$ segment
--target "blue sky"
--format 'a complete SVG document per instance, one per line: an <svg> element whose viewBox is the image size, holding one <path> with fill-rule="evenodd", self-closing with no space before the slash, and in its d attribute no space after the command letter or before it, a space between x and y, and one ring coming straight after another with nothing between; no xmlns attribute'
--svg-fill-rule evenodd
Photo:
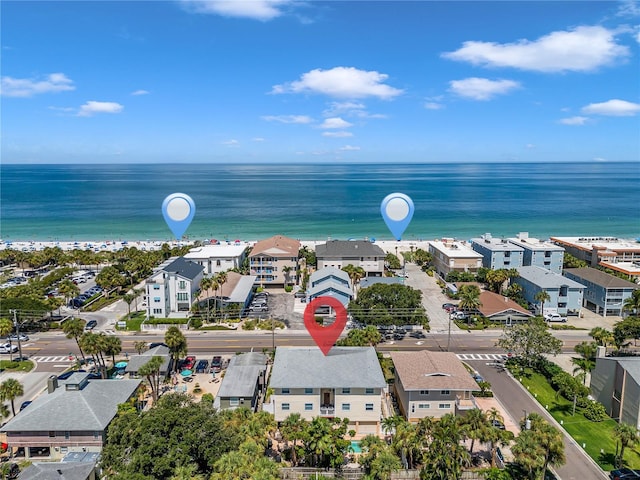
<svg viewBox="0 0 640 480"><path fill-rule="evenodd" d="M640 161L640 4L633 2L516 2L369 2L241 1L2 2L2 146L3 163L272 162L347 162Z"/></svg>

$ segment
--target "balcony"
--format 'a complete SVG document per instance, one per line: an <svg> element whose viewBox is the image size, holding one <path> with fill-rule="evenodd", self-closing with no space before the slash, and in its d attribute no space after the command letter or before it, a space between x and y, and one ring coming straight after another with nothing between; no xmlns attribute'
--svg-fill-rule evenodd
<svg viewBox="0 0 640 480"><path fill-rule="evenodd" d="M461 398L460 396L456 396L456 409L459 411L464 411L479 408L473 396L467 399Z"/></svg>
<svg viewBox="0 0 640 480"><path fill-rule="evenodd" d="M334 416L335 414L335 405L321 405L320 408L320 415L323 416Z"/></svg>

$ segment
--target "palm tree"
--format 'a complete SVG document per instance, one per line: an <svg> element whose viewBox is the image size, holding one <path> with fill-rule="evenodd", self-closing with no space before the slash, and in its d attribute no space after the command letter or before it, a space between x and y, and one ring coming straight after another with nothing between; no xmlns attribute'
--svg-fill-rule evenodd
<svg viewBox="0 0 640 480"><path fill-rule="evenodd" d="M401 469L402 467L400 460L396 455L387 448L383 448L370 463L370 472L372 476L371 478L375 478L381 480L389 480L393 472Z"/></svg>
<svg viewBox="0 0 640 480"><path fill-rule="evenodd" d="M549 294L546 290L541 290L535 294L534 299L535 300L540 303L541 307L541 315L544 316L544 303L550 301L551 298Z"/></svg>
<svg viewBox="0 0 640 480"><path fill-rule="evenodd" d="M211 277L206 277L201 280L200 285L201 292L202 292L206 295L207 303L207 323L209 323L210 319L209 314L210 316L210 311L209 302L210 296L208 292L212 285L213 281Z"/></svg>
<svg viewBox="0 0 640 480"><path fill-rule="evenodd" d="M105 336L104 341L104 354L112 356L112 364L115 365L115 355L121 353L122 349L122 344L120 338L115 336Z"/></svg>
<svg viewBox="0 0 640 480"><path fill-rule="evenodd" d="M16 415L14 401L18 397L24 395L24 387L18 380L13 378L9 378L0 384L0 401L9 400L11 403L11 408L14 417Z"/></svg>
<svg viewBox="0 0 640 480"><path fill-rule="evenodd" d="M460 444L465 434L465 430L461 426L455 416L448 414L441 418L439 422L435 425L433 431L429 445L424 457L424 461L421 473L421 478L427 478L435 480L459 480L462 473L462 468L470 463L470 456L466 449Z"/></svg>
<svg viewBox="0 0 640 480"><path fill-rule="evenodd" d="M627 447L633 448L638 441L638 432L634 425L619 423L614 428L614 436L620 444L620 448L619 455L616 456L617 467L622 467L624 460L624 452Z"/></svg>
<svg viewBox="0 0 640 480"><path fill-rule="evenodd" d="M291 452L292 463L294 467L298 465L296 444L298 440L303 440L308 422L298 413L292 413L286 417L280 429L282 435L285 440L293 442Z"/></svg>
<svg viewBox="0 0 640 480"><path fill-rule="evenodd" d="M131 316L131 305L137 297L138 296L132 293L127 293L122 297L123 301L127 304L128 308L128 317L130 320Z"/></svg>
<svg viewBox="0 0 640 480"><path fill-rule="evenodd" d="M623 306L623 310L631 312L637 315L640 313L640 290L637 289L632 292L631 296L625 299Z"/></svg>
<svg viewBox="0 0 640 480"><path fill-rule="evenodd" d="M134 343L134 348L135 350L138 354L139 355L147 349L147 343L143 341L137 341L135 342Z"/></svg>
<svg viewBox="0 0 640 480"><path fill-rule="evenodd" d="M59 293L63 295L65 299L65 305L71 297L77 296L80 292L80 288L70 280L66 279L61 282L58 288Z"/></svg>
<svg viewBox="0 0 640 480"><path fill-rule="evenodd" d="M159 389L160 369L163 363L162 357L158 356L153 356L150 360L139 368L138 373L141 376L146 377L152 392L152 396L155 404L157 402L159 394Z"/></svg>
<svg viewBox="0 0 640 480"><path fill-rule="evenodd" d="M342 268L343 272L344 270L348 275L352 284L354 292L356 291L358 285L360 280L366 275L366 271L361 267L356 267L351 264L349 264Z"/></svg>
<svg viewBox="0 0 640 480"><path fill-rule="evenodd" d="M72 317L74 318L67 319L62 325L62 329L68 339L74 338L83 359L86 360L84 353L81 347L79 339L84 333L85 323L83 319Z"/></svg>
<svg viewBox="0 0 640 480"><path fill-rule="evenodd" d="M228 276L226 272L220 272L216 277L217 282L220 290L220 306L221 308L222 300L222 289L223 285L227 282Z"/></svg>
<svg viewBox="0 0 640 480"><path fill-rule="evenodd" d="M471 443L469 453L473 455L474 444L476 440L484 441L487 429L492 428L485 413L478 408L474 408L465 414L461 421L467 428L467 436L472 439Z"/></svg>
<svg viewBox="0 0 640 480"><path fill-rule="evenodd" d="M386 417L382 420L381 425L383 432L387 435L391 435L392 438L395 433L396 429L398 425L399 425L406 420L400 415L395 415Z"/></svg>
<svg viewBox="0 0 640 480"><path fill-rule="evenodd" d="M183 334L177 326L170 326L165 333L165 344L168 346L174 362L174 370L177 370L177 368L180 357L187 353L187 341Z"/></svg>
<svg viewBox="0 0 640 480"><path fill-rule="evenodd" d="M5 338L10 335L13 331L14 325L13 327L13 323L10 319L6 318L0 318L0 337ZM12 361L12 353L13 353L10 348L10 361Z"/></svg>
<svg viewBox="0 0 640 480"><path fill-rule="evenodd" d="M415 466L413 460L415 455L419 454L420 450L420 443L421 443L417 434L417 426L406 421L402 421L396 427L396 433L393 439L392 445L395 450L400 454L402 458L406 459L408 469L411 469Z"/></svg>
<svg viewBox="0 0 640 480"><path fill-rule="evenodd" d="M576 367L573 372L574 376L577 373L582 372L583 383L586 385L586 377L595 367L595 361L597 346L596 342L584 342L584 341L574 347L575 352L580 354L580 358L572 358L571 361Z"/></svg>
<svg viewBox="0 0 640 480"><path fill-rule="evenodd" d="M589 336L593 338L597 345L601 346L605 346L605 347L614 343L614 337L613 332L609 331L602 327L595 327L589 332Z"/></svg>
<svg viewBox="0 0 640 480"><path fill-rule="evenodd" d="M478 308L482 306L482 303L479 298L480 294L480 289L475 285L466 285L460 288L460 298L459 307L464 311L468 312L468 322L470 322L471 313L478 310Z"/></svg>

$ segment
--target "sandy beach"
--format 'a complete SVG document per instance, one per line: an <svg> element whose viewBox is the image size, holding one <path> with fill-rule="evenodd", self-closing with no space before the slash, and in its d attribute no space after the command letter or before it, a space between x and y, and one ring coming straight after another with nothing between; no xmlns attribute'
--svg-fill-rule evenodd
<svg viewBox="0 0 640 480"><path fill-rule="evenodd" d="M173 241L169 242L153 241L124 241L98 240L85 242L71 241L57 241L53 242L41 241L19 241L15 242L5 241L0 241L0 250L9 249L27 252L41 251L48 247L50 248L57 247L65 251L76 250L90 250L96 252L111 252L133 247L145 251L159 250L165 242L172 247L194 245L195 241ZM419 248L428 251L428 240L402 240L400 241L376 241L372 242L387 253L399 253ZM257 240L220 242L220 245L244 245L248 247L253 246ZM318 245L326 243L326 240L301 241L301 245L313 249Z"/></svg>

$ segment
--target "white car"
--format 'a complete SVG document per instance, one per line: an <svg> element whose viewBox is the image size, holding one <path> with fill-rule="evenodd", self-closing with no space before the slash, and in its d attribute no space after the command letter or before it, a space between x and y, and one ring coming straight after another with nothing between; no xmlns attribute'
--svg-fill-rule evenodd
<svg viewBox="0 0 640 480"><path fill-rule="evenodd" d="M550 314L545 314L544 317L547 322L560 322L564 323L568 320L567 319L566 317L562 317L560 314L556 313L548 313Z"/></svg>
<svg viewBox="0 0 640 480"><path fill-rule="evenodd" d="M0 354L3 354L14 353L18 351L18 346L14 344L5 343L5 344L0 345Z"/></svg>

